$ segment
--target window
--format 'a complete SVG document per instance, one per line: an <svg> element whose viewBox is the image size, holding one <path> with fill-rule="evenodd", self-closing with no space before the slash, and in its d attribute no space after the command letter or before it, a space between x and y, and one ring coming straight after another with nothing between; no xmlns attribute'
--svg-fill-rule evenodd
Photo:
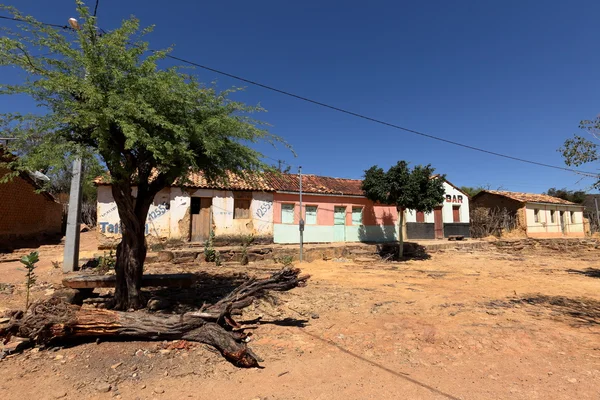
<svg viewBox="0 0 600 400"><path fill-rule="evenodd" d="M455 223L459 223L460 221L460 206L453 206L453 222Z"/></svg>
<svg viewBox="0 0 600 400"><path fill-rule="evenodd" d="M424 212L418 211L416 213L416 222L419 223L424 223L425 221L425 217Z"/></svg>
<svg viewBox="0 0 600 400"><path fill-rule="evenodd" d="M305 211L305 224L310 225L316 225L317 223L317 206L306 206Z"/></svg>
<svg viewBox="0 0 600 400"><path fill-rule="evenodd" d="M352 207L352 225L362 225L363 223L363 208L361 207Z"/></svg>
<svg viewBox="0 0 600 400"><path fill-rule="evenodd" d="M556 211L555 210L551 210L550 214L551 218L551 223L555 223L556 219L556 214L555 216Z"/></svg>
<svg viewBox="0 0 600 400"><path fill-rule="evenodd" d="M285 224L293 224L294 222L294 204L282 204L281 215L281 222Z"/></svg>
<svg viewBox="0 0 600 400"><path fill-rule="evenodd" d="M571 222L573 225L576 221L575 220L575 212L571 211L570 214Z"/></svg>
<svg viewBox="0 0 600 400"><path fill-rule="evenodd" d="M250 206L251 200L249 199L234 199L234 219L249 219L250 217Z"/></svg>
<svg viewBox="0 0 600 400"><path fill-rule="evenodd" d="M539 223L540 221L539 213L539 209L534 209L534 221L535 223Z"/></svg>

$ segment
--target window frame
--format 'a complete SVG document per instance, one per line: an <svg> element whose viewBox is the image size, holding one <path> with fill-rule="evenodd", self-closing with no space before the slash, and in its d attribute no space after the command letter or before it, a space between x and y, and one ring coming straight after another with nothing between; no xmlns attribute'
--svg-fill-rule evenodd
<svg viewBox="0 0 600 400"><path fill-rule="evenodd" d="M569 214L570 222L571 224L575 224L576 223L575 220L575 211L570 211L570 216Z"/></svg>
<svg viewBox="0 0 600 400"><path fill-rule="evenodd" d="M281 223L284 224L294 224L295 216L295 210L296 204L294 203L282 203L281 206L280 214L281 218ZM284 209L289 208L287 207L291 207L292 222L285 222L284 219Z"/></svg>
<svg viewBox="0 0 600 400"><path fill-rule="evenodd" d="M540 215L540 209L534 208L534 221L535 223L539 223L541 222Z"/></svg>
<svg viewBox="0 0 600 400"><path fill-rule="evenodd" d="M312 205L307 205L305 206L304 215L305 225L318 225L318 208L320 208L316 205L314 205L310 204ZM308 216L307 209L309 208L314 208L314 223L309 223L308 221L307 214Z"/></svg>
<svg viewBox="0 0 600 400"><path fill-rule="evenodd" d="M351 213L351 218L352 226L363 226L364 224L364 206L352 206ZM360 210L360 222L359 224L355 224L354 216L355 212L355 208L356 209Z"/></svg>
<svg viewBox="0 0 600 400"><path fill-rule="evenodd" d="M425 223L425 212L420 211L416 211L415 214L415 219L416 223ZM421 222L420 220L421 218Z"/></svg>

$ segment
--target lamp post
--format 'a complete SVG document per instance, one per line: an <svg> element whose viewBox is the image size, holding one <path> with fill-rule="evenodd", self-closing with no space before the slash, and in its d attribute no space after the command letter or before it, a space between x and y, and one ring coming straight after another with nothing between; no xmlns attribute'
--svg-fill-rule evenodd
<svg viewBox="0 0 600 400"><path fill-rule="evenodd" d="M80 222L82 191L82 179L83 169L81 156L77 155L73 162L71 183L68 210L67 219L65 245L63 263L63 273L73 272L78 267L79 257L80 235ZM78 22L75 18L70 18L68 22L72 29L79 30L80 26Z"/></svg>

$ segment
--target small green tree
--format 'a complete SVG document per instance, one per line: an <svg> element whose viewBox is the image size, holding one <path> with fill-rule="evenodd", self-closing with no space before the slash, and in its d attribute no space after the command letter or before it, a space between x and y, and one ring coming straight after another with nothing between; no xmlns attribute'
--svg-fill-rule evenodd
<svg viewBox="0 0 600 400"><path fill-rule="evenodd" d="M598 144L580 135L574 135L574 137L566 140L561 148L558 150L562 155L567 166L573 166L578 167L584 164L592 163L597 161L600 159L600 155L598 151ZM593 137L597 139L600 137L600 116L593 120L584 120L580 122L580 128L588 132ZM595 181L593 186L597 189L600 189L600 173L594 177Z"/></svg>
<svg viewBox="0 0 600 400"><path fill-rule="evenodd" d="M400 161L386 172L377 166L373 166L365 171L362 187L367 198L377 203L395 205L398 213L399 244L398 255L400 259L403 255L404 234L403 236L404 214L406 209L413 209L420 212L432 212L434 208L443 204L445 192L443 185L444 176L434 176L434 169L430 165L424 166L417 165L411 170L406 161Z"/></svg>
<svg viewBox="0 0 600 400"><path fill-rule="evenodd" d="M21 258L20 262L25 265L26 271L26 309L29 309L30 290L35 283L37 278L34 272L36 265L35 265L39 260L39 256L38 252L31 252L30 254Z"/></svg>
<svg viewBox="0 0 600 400"><path fill-rule="evenodd" d="M142 40L152 29L140 29L138 20L131 17L114 30L100 34L94 17L81 0L75 0L80 30L63 30L47 26L11 7L0 6L2 10L25 22L19 25L17 30L5 29L0 41L0 67L18 68L26 73L26 80L15 83L2 82L5 75L0 74L0 95L28 95L40 106L41 112L33 114L0 113L0 127L17 139L17 146L35 142L36 154L44 155L57 164L63 164L65 159L98 157L107 168L113 195L121 221L122 239L117 248L115 301L117 309L141 308L144 304L141 294L141 281L147 250L145 239L145 221L155 195L161 190L176 183L183 184L191 171L201 171L209 181L224 179L229 171L242 176L250 171L265 169L261 154L248 145L263 139L271 143L281 140L266 131L260 122L250 118L248 114L263 110L259 107L249 106L229 98L237 89L220 92L199 83L196 78L175 67L161 69L158 65L170 51L150 51L147 43ZM29 153L11 167L26 169L35 156Z"/></svg>

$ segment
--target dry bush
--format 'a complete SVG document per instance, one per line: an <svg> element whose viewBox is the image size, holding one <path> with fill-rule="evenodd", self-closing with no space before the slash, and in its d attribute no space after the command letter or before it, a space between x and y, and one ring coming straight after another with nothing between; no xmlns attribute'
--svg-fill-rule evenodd
<svg viewBox="0 0 600 400"><path fill-rule="evenodd" d="M504 236L510 232L516 231L518 226L516 214L510 212L505 208L502 209L498 208L494 209L482 208L473 208L470 214L471 230L471 237L476 238L485 238L491 236L499 237Z"/></svg>

